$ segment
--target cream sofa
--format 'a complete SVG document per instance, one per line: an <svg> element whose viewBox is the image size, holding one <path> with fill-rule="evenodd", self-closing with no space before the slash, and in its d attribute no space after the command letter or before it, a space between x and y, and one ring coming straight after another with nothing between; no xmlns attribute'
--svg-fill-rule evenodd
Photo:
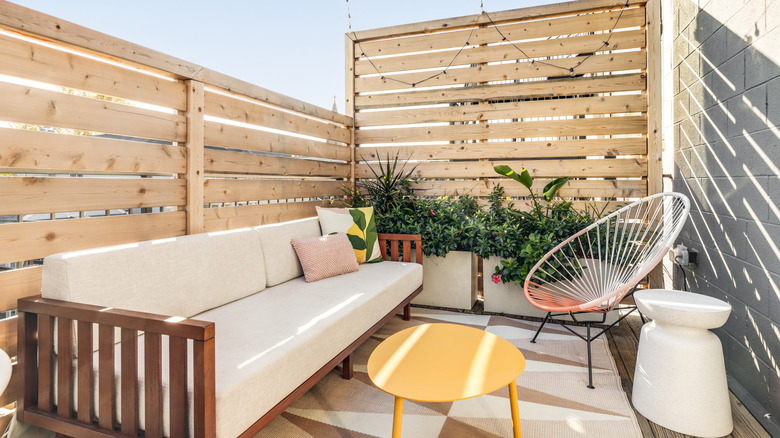
<svg viewBox="0 0 780 438"><path fill-rule="evenodd" d="M360 265L359 271L306 284L289 239L322 235L316 218L230 231L194 235L51 255L44 260L42 300L27 299L19 301L23 328L24 322L45 303L52 316L61 301L90 305L113 312L119 309L176 317L166 322L181 325L181 318L214 322L214 406L194 406L193 386L204 373L193 375L194 358L188 363L187 408L190 435L229 437L243 435L252 436L340 361L351 368L350 354L354 348L401 308L407 311L410 300L422 290L422 268L420 264L388 261ZM170 421L168 336L162 336L162 433L172 435ZM139 428L146 430L144 335L138 336L138 370ZM40 406L20 393L20 420L40 425ZM115 346L116 423L121 423L121 342ZM94 411L98 414L98 324L94 324ZM33 361L31 345L21 346L26 335L20 334L21 360ZM70 390L78 393L78 361L74 359L74 381ZM198 416L210 416L209 410L215 411L214 427ZM79 352L74 333L72 353ZM58 350L56 331L52 348ZM28 371L21 378L33 379ZM55 383L53 399L58 400ZM56 383L56 356L53 377ZM347 369L344 376L351 377L351 370Z"/></svg>

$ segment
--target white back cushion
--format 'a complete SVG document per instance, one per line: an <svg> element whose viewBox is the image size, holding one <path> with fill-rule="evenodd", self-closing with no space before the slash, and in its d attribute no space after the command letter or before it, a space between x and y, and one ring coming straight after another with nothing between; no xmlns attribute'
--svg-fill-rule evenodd
<svg viewBox="0 0 780 438"><path fill-rule="evenodd" d="M51 255L44 259L42 297L166 315L189 317L258 292L265 288L266 278L259 233L249 228L222 232L208 233Z"/></svg>
<svg viewBox="0 0 780 438"><path fill-rule="evenodd" d="M254 227L260 234L264 256L268 287L283 283L304 274L297 256L291 244L291 239L322 236L317 216L304 219Z"/></svg>

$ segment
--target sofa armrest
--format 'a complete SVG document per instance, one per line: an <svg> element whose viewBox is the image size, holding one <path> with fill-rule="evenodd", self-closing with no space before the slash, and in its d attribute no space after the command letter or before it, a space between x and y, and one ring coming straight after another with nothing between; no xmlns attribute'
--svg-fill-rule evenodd
<svg viewBox="0 0 780 438"><path fill-rule="evenodd" d="M399 261L399 245L403 246L403 262L412 262L411 257L412 251L411 246L412 242L416 242L415 247L415 262L423 264L422 250L421 235L401 234L378 233L378 239L383 259L386 260ZM388 255L387 247L389 243L390 247L390 254Z"/></svg>
<svg viewBox="0 0 780 438"><path fill-rule="evenodd" d="M190 339L204 341L214 337L214 323L210 322L172 316L125 310L108 307L91 305L38 297L29 297L18 300L18 312L26 312L106 325Z"/></svg>
<svg viewBox="0 0 780 438"><path fill-rule="evenodd" d="M214 324L210 322L34 297L18 300L18 353L19 393L17 416L22 421L70 436L107 436L115 434L115 329L121 329L121 362L120 393L121 431L123 435L139 435L139 415L145 415L146 436L162 436L163 413L162 404L162 336L169 337L169 362L176 365L169 369L170 413L170 436L183 436L187 434L187 372L187 362L191 360L194 373L194 430L188 434L199 438L216 436ZM145 412L138 413L138 332L144 332L144 384ZM93 398L93 345L98 346L98 403ZM54 324L57 328L57 373L55 382L54 365ZM72 357L74 344L78 353L76 372L72 371L72 361L62 359ZM75 374L78 378L77 400L71 400L74 388ZM193 355L188 358L187 341L193 341ZM93 340L93 324L98 324L98 340ZM74 323L78 329L76 344L72 340ZM98 422L93 423L93 413L97 414ZM55 384L57 389L56 401L54 397Z"/></svg>

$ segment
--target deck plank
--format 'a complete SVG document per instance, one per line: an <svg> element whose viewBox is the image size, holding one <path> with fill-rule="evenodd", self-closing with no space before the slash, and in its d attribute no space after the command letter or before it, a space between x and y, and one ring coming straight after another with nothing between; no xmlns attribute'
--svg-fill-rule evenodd
<svg viewBox="0 0 780 438"><path fill-rule="evenodd" d="M770 436L757 420L737 398L733 393L730 393L730 397L732 409L732 413L734 425L734 430L730 436L734 438L762 438Z"/></svg>
<svg viewBox="0 0 780 438"><path fill-rule="evenodd" d="M623 388L627 395L630 403L633 383L625 366L622 356L623 353L619 350L613 338L613 332L619 331L620 327L616 327L607 333L608 344L618 370ZM633 410L644 438L656 438L649 421L635 410Z"/></svg>

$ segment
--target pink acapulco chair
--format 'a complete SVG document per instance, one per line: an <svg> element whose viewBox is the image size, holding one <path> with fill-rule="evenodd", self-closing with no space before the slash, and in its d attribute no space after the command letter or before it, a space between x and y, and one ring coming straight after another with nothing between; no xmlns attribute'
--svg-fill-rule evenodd
<svg viewBox="0 0 780 438"><path fill-rule="evenodd" d="M592 379L591 342L636 310L636 306L618 306L624 297L633 294L641 279L648 275L668 252L679 234L687 218L690 208L690 200L680 193L666 192L647 197L622 208L597 221L564 241L547 253L529 272L524 285L525 296L532 305L548 312L542 324L531 341L533 344L548 320L559 324L587 342L588 369L589 375L588 388L593 388ZM628 310L618 320L591 337L591 323L605 324L607 311L616 310ZM580 335L555 317L569 316L576 322L584 322L587 327L586 336ZM601 320L578 321L576 316L588 313L602 313Z"/></svg>

